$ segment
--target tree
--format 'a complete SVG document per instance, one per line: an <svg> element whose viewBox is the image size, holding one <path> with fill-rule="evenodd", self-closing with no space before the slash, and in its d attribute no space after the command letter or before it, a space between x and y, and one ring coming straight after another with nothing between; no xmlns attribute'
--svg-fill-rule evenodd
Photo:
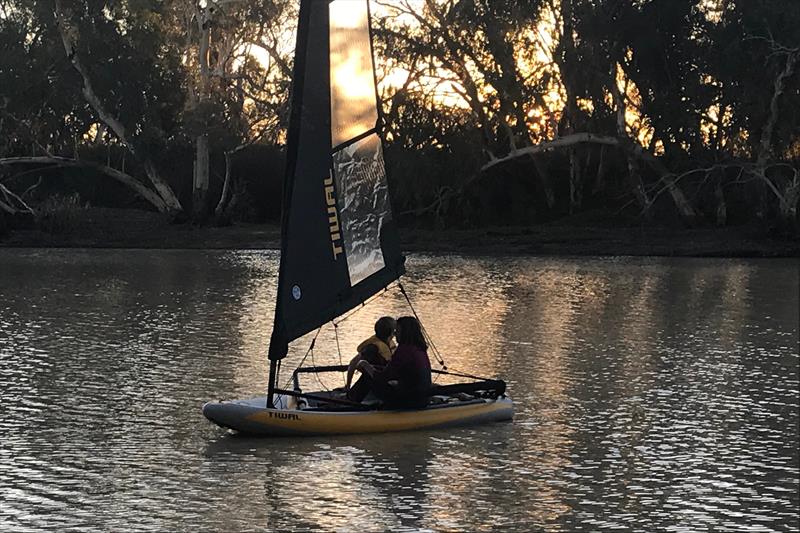
<svg viewBox="0 0 800 533"><path fill-rule="evenodd" d="M193 213L195 221L204 222L212 212L209 194L211 153L215 150L222 151L225 159L225 176L221 195L213 212L220 217L228 205L229 194L234 185L231 176L232 156L254 141L267 138L276 141L278 131L285 126L282 116L283 107L288 100L288 85L291 75L289 50L281 51L287 37L283 28L292 26L296 12L288 0L257 2L246 0L211 0L205 3L192 0L175 0L171 6L173 19L170 30L175 41L184 43L182 54L186 59L186 105L183 116L184 129L195 145L193 181Z"/></svg>
<svg viewBox="0 0 800 533"><path fill-rule="evenodd" d="M184 0L110 3L102 2L89 5L69 0L58 0L53 4L31 0L20 5L2 4L4 16L0 18L0 45L10 60L0 65L0 80L5 88L33 87L33 91L6 91L0 99L0 130L6 133L0 156L6 155L2 168L17 168L20 164L60 168L84 165L124 183L160 210L179 214L183 208L168 179L161 178L160 157L187 142L194 142L193 210L197 221L203 222L210 214L210 157L213 149L224 154L227 170L218 212L236 205L229 192L237 188L231 177L231 156L258 139L277 143L284 120L291 70L291 50L284 45L295 12L290 1L254 2L247 0L200 3ZM79 147L88 143L122 146L134 156L152 189L140 184L137 179L107 163L86 160L79 153ZM266 65L258 59L255 50L266 50Z"/></svg>
<svg viewBox="0 0 800 533"><path fill-rule="evenodd" d="M169 184L161 177L154 159L154 153L163 146L166 130L173 125L178 101L170 96L177 93L167 90L179 83L175 67L179 59L158 30L159 19L158 12L140 4L111 5L103 3L88 5L64 5L62 0L55 0L54 22L60 35L66 55L81 79L83 96L96 116L141 163L148 178L165 205L162 210L175 213L182 211L182 206ZM108 70L114 68L137 75L109 76ZM104 75L94 75L92 69L101 66L105 70ZM92 57L92 64L86 64L83 57Z"/></svg>
<svg viewBox="0 0 800 533"><path fill-rule="evenodd" d="M496 210L483 199L492 195L509 202L516 223L599 207L636 212L646 219L678 217L689 225L711 217L719 224L752 218L789 227L796 223L800 180L800 75L800 8L792 2L713 0L639 0L373 0L373 10L387 162L402 179L393 179L398 212L433 213L436 220L475 220L475 204ZM147 0L85 3L74 0L0 0L0 182L9 191L1 199L8 208L22 208L9 192L28 202L29 196L11 191L43 168L83 168L119 181L160 210L179 214L190 201L195 222L230 220L244 202L247 177L236 170L239 153L256 143L278 146L284 142L297 4L296 0ZM128 153L114 162L111 153Z"/></svg>

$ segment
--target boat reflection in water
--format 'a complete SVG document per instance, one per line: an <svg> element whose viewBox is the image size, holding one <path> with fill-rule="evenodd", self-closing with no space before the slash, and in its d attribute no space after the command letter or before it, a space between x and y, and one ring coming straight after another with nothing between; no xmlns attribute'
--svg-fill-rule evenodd
<svg viewBox="0 0 800 533"><path fill-rule="evenodd" d="M263 521L258 527L283 529L332 531L361 529L369 530L379 523L384 530L399 527L424 527L419 518L425 513L435 513L436 504L428 498L437 491L430 484L432 475L429 470L437 437L433 434L401 433L390 435L343 436L328 438L325 442L288 438L275 441L231 435L223 436L206 447L207 458L226 461L236 456L237 462L254 462L261 465L256 471L263 480L263 500L259 498L259 506L265 506ZM310 481L300 489L296 481L299 471ZM297 507L297 497L307 498L309 505ZM407 517L402 518L404 507Z"/></svg>

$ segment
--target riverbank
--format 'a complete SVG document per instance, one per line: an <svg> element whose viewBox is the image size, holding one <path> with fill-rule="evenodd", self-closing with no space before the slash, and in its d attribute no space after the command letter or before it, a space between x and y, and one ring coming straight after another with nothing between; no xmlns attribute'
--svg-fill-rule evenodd
<svg viewBox="0 0 800 533"><path fill-rule="evenodd" d="M683 229L650 227L636 227L615 222L566 219L557 222L526 227L506 227L442 231L401 228L401 242L404 250L414 252L442 252L476 254L691 256L720 257L800 257L800 240L767 238L751 227ZM36 229L15 229L0 240L0 247L162 248L168 249L279 249L280 231L277 225L240 223L225 227L199 227L188 223L172 224L167 217L154 213L136 210L91 208L67 232L49 233Z"/></svg>

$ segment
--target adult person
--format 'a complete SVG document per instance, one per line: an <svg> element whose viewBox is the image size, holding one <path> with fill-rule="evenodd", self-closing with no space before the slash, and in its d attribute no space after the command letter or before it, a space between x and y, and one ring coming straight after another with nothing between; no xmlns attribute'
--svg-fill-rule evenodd
<svg viewBox="0 0 800 533"><path fill-rule="evenodd" d="M392 409L405 409L421 408L427 405L431 389L431 366L427 351L427 345L419 323L414 317L407 316L397 319L395 333L398 345L391 359L384 369L380 369L363 359L357 363L357 369L361 370L373 393L384 402L385 407ZM368 392L357 391L361 394L350 394L350 400L361 402Z"/></svg>
<svg viewBox="0 0 800 533"><path fill-rule="evenodd" d="M350 391L353 377L359 362L363 360L369 362L374 368L382 368L386 366L391 358L396 346L393 339L395 332L395 320L391 317L385 316L378 319L374 326L375 334L362 342L357 348L357 355L349 362L346 380L345 390ZM355 388L367 387L366 383L359 384L360 380L356 383ZM356 394L361 395L358 391Z"/></svg>

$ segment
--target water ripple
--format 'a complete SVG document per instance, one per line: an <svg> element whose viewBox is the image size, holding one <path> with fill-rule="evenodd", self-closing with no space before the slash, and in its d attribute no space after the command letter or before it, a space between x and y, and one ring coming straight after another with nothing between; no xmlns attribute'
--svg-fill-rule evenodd
<svg viewBox="0 0 800 533"><path fill-rule="evenodd" d="M411 256L405 286L451 368L506 377L517 408L514 423L454 430L316 439L262 440L228 436L202 419L198 407L208 399L259 394L266 385L265 345L270 333L277 258L275 252L124 251L104 250L0 250L0 531L128 531L309 531L395 530L400 531L796 531L798 527L798 281L796 262L727 260L474 258ZM391 292L340 326L339 340L348 355L382 314L407 314L402 297ZM316 364L338 362L335 332L324 329L317 343ZM307 349L308 338L296 342L284 367L295 365Z"/></svg>

